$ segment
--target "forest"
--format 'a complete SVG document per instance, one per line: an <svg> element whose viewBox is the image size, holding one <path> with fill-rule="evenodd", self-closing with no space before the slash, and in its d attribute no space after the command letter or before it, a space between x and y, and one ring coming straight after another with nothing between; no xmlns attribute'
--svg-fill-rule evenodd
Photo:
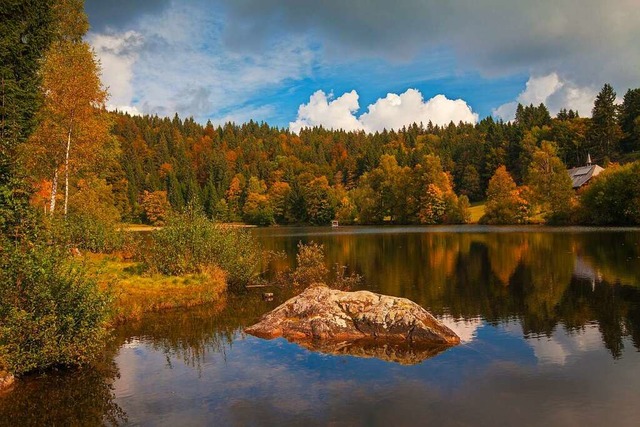
<svg viewBox="0 0 640 427"><path fill-rule="evenodd" d="M620 105L611 86L606 83L597 98L590 118L581 118L578 112L563 110L553 119L544 105L518 106L515 121L507 123L488 117L476 124L452 123L443 127L422 123L374 134L317 128L301 130L300 135L262 123L202 125L189 118L132 117L121 113L104 113L110 131L98 147L84 149L99 155L94 158L77 156L74 194L81 199L106 200L115 216L133 222L159 223L169 210L182 210L189 205L199 207L211 218L221 222L242 221L253 224L327 224L334 218L345 224L467 223L466 209L469 204L499 197L491 192L491 177L502 178L501 191L508 193L509 202L525 211L520 215L509 214L509 208L484 220L496 223L527 223L536 212L542 212L547 220L559 222L614 223L610 221L590 217L587 206L581 215L565 169L585 165L589 156L595 164L615 169L617 163L629 163L638 158L640 147L640 89L628 90ZM39 186L40 202L46 210L55 169L50 168L33 183ZM98 160L100 171L92 171L87 161ZM625 218L623 223L635 223L639 218Z"/></svg>
<svg viewBox="0 0 640 427"><path fill-rule="evenodd" d="M219 298L227 284L241 286L253 279L262 255L249 235L216 226L221 223L241 222L258 225L293 224L325 225L336 219L342 224L456 224L470 222L470 206L485 206L480 222L491 224L525 224L535 221L557 224L640 225L640 89L629 89L620 101L609 83L603 86L590 113L562 110L553 118L545 105L519 105L514 122L504 122L488 117L476 124L452 123L443 127L424 122L372 134L319 128L303 129L299 134L258 122L216 126L178 117L136 116L107 111L108 91L100 81L100 65L90 45L83 39L89 27L82 0L9 0L0 4L0 268L0 369L18 374L52 366L82 364L99 349L113 320L133 316L121 295L105 292L104 277L92 275L70 256L80 250L95 254L119 252L123 259L139 258L138 270L122 262L112 267L115 275L129 274L119 285L136 289L138 301L160 301L148 309L179 305L165 299L177 275L196 288L181 287L185 306ZM566 169L586 164L588 158L606 168L586 189L575 193ZM136 248L122 231L125 222L166 226Z"/></svg>
<svg viewBox="0 0 640 427"><path fill-rule="evenodd" d="M487 201L483 223L527 223L536 218L551 223L578 223L620 225L640 223L640 218L628 209L639 204L637 191L621 202L588 196L589 205L579 203L565 169L585 165L588 157L615 176L619 164L634 163L640 156L640 88L628 90L620 101L611 85L604 84L590 113L563 109L553 118L545 105L518 105L513 122L496 121L490 116L476 124L452 123L443 127L424 122L373 134L318 128L302 129L299 135L264 123L214 125L197 123L193 118L134 116L105 110L108 93L100 82L100 63L83 36L89 28L81 1L56 2L57 17L46 18L35 6L28 10L34 20L57 19L58 25L41 25L41 33L20 37L19 22L2 40L3 55L21 56L23 64L11 69L16 60L2 64L2 182L4 206L11 200L11 178L19 177L30 205L53 217L70 215L80 220L111 226L124 222L161 225L171 213L194 207L218 222L243 222L256 225L291 224L325 225L336 219L342 224L423 224L464 223L469 221L468 206ZM601 216L601 209L614 205L620 205L617 212ZM605 191L613 198L621 195ZM609 181L626 181L621 177Z"/></svg>

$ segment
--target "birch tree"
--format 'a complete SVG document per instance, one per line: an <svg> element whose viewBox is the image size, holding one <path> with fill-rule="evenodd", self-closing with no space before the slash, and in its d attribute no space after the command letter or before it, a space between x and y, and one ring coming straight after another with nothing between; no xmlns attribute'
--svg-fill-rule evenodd
<svg viewBox="0 0 640 427"><path fill-rule="evenodd" d="M34 134L25 148L24 158L33 178L47 178L51 180L50 213L54 214L61 181L64 188L64 214L67 214L71 173L88 164L99 155L101 143L108 137L108 122L104 109L107 93L100 83L100 67L94 53L88 44L81 40L88 29L88 20L83 8L84 0L56 0L53 6L53 12L55 19L54 39L45 56L41 69L43 105L40 111L40 123Z"/></svg>
<svg viewBox="0 0 640 427"><path fill-rule="evenodd" d="M99 65L92 50L87 43L63 40L54 44L47 55L43 68L43 81L44 105L41 124L29 148L32 161L38 162L51 174L52 186L49 209L51 214L55 212L60 183L62 180L64 188L64 215L68 210L69 187L70 174L95 159L99 151L100 145L108 136L108 122L105 116L104 105L108 95L100 83Z"/></svg>

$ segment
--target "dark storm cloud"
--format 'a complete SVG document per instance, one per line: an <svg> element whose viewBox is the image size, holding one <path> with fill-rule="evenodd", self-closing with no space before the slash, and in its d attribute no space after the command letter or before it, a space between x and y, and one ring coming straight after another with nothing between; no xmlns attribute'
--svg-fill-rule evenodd
<svg viewBox="0 0 640 427"><path fill-rule="evenodd" d="M160 12L170 4L172 0L85 0L85 8L93 31L101 32L107 28L118 29L124 29L133 22L144 15Z"/></svg>
<svg viewBox="0 0 640 427"><path fill-rule="evenodd" d="M318 37L325 51L330 57L351 59L363 56L383 57L393 60L409 60L435 46L447 46L455 52L462 65L477 67L486 74L508 74L516 72L546 73L554 70L571 76L581 83L588 83L595 78L615 81L621 84L637 84L640 65L640 5L638 0L483 0L408 0L391 2L387 0L217 0L208 3L223 3L227 13L225 39L230 48L253 50L263 48L269 40L291 32Z"/></svg>

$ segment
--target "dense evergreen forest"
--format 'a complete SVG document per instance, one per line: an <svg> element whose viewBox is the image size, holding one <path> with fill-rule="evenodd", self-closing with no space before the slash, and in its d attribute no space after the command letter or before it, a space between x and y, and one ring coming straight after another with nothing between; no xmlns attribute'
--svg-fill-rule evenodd
<svg viewBox="0 0 640 427"><path fill-rule="evenodd" d="M559 176L567 168L586 164L588 154L593 162L604 166L635 159L640 148L640 89L628 90L620 107L611 86L605 84L595 103L592 118L581 118L577 112L563 110L553 119L544 105L519 106L515 121L508 123L487 118L475 125L462 123L442 127L420 123L398 130L372 134L315 128L302 130L300 135L262 123L230 124L214 127L210 122L203 126L190 119L182 120L176 115L173 119L154 116L134 117L117 113L111 114L112 134L116 140L111 147L121 151L100 174L112 190L120 215L128 221L159 221L167 208L182 210L188 205L200 207L210 217L222 221L244 221L257 224L327 223L336 218L343 223L465 223L465 205L487 199L490 179L503 164L516 185L535 189L551 170L543 170L536 174L536 154L547 164L552 157ZM540 209L542 201L528 196L530 210ZM567 190L569 181L558 178L564 188L564 201L573 194ZM542 199L551 191L548 186L539 190Z"/></svg>

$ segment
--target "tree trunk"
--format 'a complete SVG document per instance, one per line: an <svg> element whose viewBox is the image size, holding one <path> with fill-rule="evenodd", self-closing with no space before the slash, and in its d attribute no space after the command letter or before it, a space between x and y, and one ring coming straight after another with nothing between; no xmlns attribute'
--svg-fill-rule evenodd
<svg viewBox="0 0 640 427"><path fill-rule="evenodd" d="M64 210L64 216L67 217L68 207L69 183L69 158L70 154L71 136L71 126L68 132L68 138L66 147L65 162L65 187Z"/></svg>
<svg viewBox="0 0 640 427"><path fill-rule="evenodd" d="M53 215L55 211L56 199L57 194L58 172L58 167L56 166L52 183L51 197L50 204L50 215Z"/></svg>

